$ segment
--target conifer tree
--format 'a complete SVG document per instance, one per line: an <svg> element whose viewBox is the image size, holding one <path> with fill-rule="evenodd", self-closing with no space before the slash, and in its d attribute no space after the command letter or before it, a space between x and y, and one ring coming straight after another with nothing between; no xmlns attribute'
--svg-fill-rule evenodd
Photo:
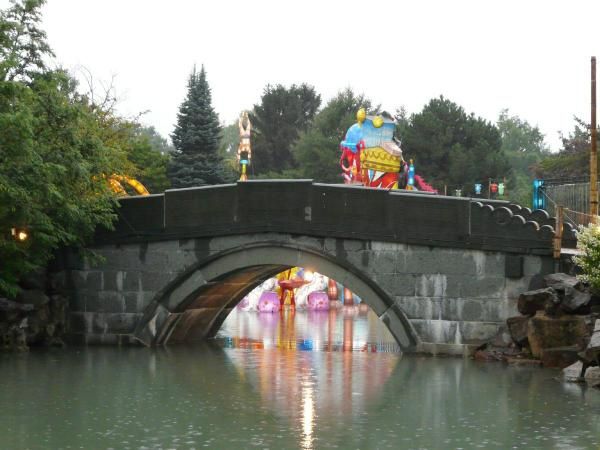
<svg viewBox="0 0 600 450"><path fill-rule="evenodd" d="M218 117L211 104L211 93L206 78L204 67L203 65L199 74L195 68L189 78L187 96L180 107L174 132L171 137L176 150L169 166L168 174L171 184L175 188L180 188L223 183L225 178L222 158L218 152L218 147L221 128L219 124Z"/></svg>

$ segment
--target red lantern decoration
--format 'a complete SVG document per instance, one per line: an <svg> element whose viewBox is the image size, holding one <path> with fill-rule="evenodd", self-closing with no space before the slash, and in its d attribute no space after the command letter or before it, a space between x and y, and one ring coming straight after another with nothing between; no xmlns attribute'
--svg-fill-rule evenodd
<svg viewBox="0 0 600 450"><path fill-rule="evenodd" d="M350 306L354 304L353 299L353 294L348 288L344 287L344 305L346 305Z"/></svg>
<svg viewBox="0 0 600 450"><path fill-rule="evenodd" d="M327 289L329 301L330 300L337 300L338 298L338 290L336 281L330 278L329 277L328 284L328 291Z"/></svg>

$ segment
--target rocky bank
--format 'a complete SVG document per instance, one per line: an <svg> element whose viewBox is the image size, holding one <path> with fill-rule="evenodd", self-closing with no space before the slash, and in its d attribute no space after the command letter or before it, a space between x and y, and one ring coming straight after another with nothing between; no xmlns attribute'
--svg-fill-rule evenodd
<svg viewBox="0 0 600 450"><path fill-rule="evenodd" d="M588 287L575 277L562 273L558 273L545 276L545 288L529 291L521 294L518 300L518 311L522 314L506 320L506 329L492 342L483 346L475 352L474 359L489 360L502 360L512 364L529 364L563 368L567 379L580 381L586 379L592 384L600 383L600 368L594 366L599 366L600 352L600 297L592 294Z"/></svg>
<svg viewBox="0 0 600 450"><path fill-rule="evenodd" d="M21 290L15 299L11 299L0 297L0 350L7 351L26 351L31 346L64 346L63 338L66 326L66 316L67 300L44 269L29 275L20 282Z"/></svg>

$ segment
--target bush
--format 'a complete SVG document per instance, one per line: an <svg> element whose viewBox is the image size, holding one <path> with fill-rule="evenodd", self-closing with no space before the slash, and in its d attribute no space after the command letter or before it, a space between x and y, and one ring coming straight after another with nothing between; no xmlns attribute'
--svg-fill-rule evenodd
<svg viewBox="0 0 600 450"><path fill-rule="evenodd" d="M594 293L600 294L600 225L591 224L586 227L582 225L577 233L577 248L582 252L573 258L575 262L583 272L578 278L589 284Z"/></svg>

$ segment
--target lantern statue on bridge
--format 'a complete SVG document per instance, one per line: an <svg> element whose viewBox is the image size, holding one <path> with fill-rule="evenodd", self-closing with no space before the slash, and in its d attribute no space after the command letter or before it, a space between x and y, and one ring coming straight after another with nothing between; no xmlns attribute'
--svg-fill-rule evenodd
<svg viewBox="0 0 600 450"><path fill-rule="evenodd" d="M245 181L248 179L247 174L247 167L250 163L251 157L251 146L250 142L251 128L251 123L248 116L248 114L245 110L241 115L238 123L239 127L240 139L237 155L237 159L241 169L240 181Z"/></svg>
<svg viewBox="0 0 600 450"><path fill-rule="evenodd" d="M340 165L343 171L343 176L345 184L361 184L365 186L389 189L411 189L438 193L418 175L414 173L414 164L411 173L409 165L403 158L399 140L394 137L396 124L389 114L385 113L378 115L367 115L365 109L361 108L357 114L357 122L347 130L345 138L340 144L341 155L340 160Z"/></svg>

